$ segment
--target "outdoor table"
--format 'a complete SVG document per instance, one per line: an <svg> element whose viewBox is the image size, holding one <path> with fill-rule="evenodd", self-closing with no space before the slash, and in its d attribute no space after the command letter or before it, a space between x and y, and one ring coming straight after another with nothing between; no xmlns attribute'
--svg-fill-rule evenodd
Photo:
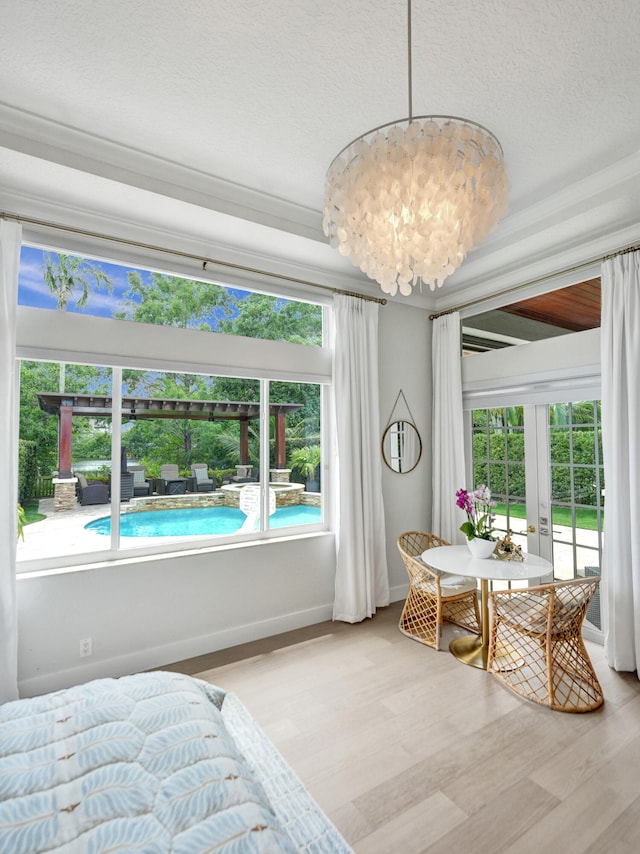
<svg viewBox="0 0 640 854"><path fill-rule="evenodd" d="M186 493L187 478L180 478L178 479L172 479L166 480L166 495L178 495Z"/></svg>

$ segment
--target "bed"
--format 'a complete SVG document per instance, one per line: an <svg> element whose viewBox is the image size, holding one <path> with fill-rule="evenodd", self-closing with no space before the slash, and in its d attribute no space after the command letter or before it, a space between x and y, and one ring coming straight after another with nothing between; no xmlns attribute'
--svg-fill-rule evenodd
<svg viewBox="0 0 640 854"><path fill-rule="evenodd" d="M193 854L204 852L307 852L311 854L341 854L352 851L236 697L219 688L181 674L158 672L101 680L34 698L0 705L0 853L10 854L131 852Z"/></svg>

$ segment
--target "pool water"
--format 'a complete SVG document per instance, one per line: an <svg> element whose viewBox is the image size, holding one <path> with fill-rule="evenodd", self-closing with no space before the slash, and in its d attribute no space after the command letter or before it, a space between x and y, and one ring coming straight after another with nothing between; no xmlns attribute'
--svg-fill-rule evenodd
<svg viewBox="0 0 640 854"><path fill-rule="evenodd" d="M237 532L243 525L247 517L241 510L229 507L204 507L123 513L120 517L120 535L126 537L177 537L211 535L228 535ZM269 524L270 528L275 528L318 523L322 520L320 508L306 505L295 505L280 508L270 517ZM111 517L106 516L92 521L85 525L85 529L104 535L111 535Z"/></svg>

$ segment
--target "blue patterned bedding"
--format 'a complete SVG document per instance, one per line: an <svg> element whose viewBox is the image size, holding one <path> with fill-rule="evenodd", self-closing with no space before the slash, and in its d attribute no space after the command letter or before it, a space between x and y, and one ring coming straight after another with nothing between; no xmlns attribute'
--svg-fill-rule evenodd
<svg viewBox="0 0 640 854"><path fill-rule="evenodd" d="M104 679L40 697L0 705L0 851L4 854L37 854L50 851L95 854L130 852L185 854L306 851L310 854L340 854L351 850L235 696L203 682L178 674L159 672L114 679Z"/></svg>

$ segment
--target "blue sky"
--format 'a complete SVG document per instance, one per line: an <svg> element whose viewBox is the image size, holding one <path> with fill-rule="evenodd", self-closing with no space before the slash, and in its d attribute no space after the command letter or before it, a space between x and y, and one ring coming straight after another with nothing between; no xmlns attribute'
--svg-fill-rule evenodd
<svg viewBox="0 0 640 854"><path fill-rule="evenodd" d="M56 297L49 292L43 277L44 257L48 253L44 250L23 245L21 252L19 279L18 304L32 307L56 309ZM128 288L127 273L133 268L91 260L106 273L113 285L113 291L111 295L104 286L100 291L92 290L87 310L78 309L73 300L68 304L67 311L110 317L122 307L122 295ZM138 270L144 281L150 281L151 277L150 272ZM50 253L55 257L55 253Z"/></svg>
<svg viewBox="0 0 640 854"><path fill-rule="evenodd" d="M87 306L84 310L77 307L74 300L69 301L66 311L109 317L123 308L123 296L128 288L128 271L135 270L145 284L153 281L150 271L137 268L124 266L92 259L87 259L104 271L112 283L113 289L111 293L103 286L99 291L92 287ZM19 278L18 304L37 308L56 309L56 298L48 289L44 281L43 272L45 255L50 254L56 256L55 252L49 253L45 250L23 245L21 251ZM248 292L236 289L229 289L230 293L241 299L248 296ZM215 329L215 319L210 318L211 327Z"/></svg>

